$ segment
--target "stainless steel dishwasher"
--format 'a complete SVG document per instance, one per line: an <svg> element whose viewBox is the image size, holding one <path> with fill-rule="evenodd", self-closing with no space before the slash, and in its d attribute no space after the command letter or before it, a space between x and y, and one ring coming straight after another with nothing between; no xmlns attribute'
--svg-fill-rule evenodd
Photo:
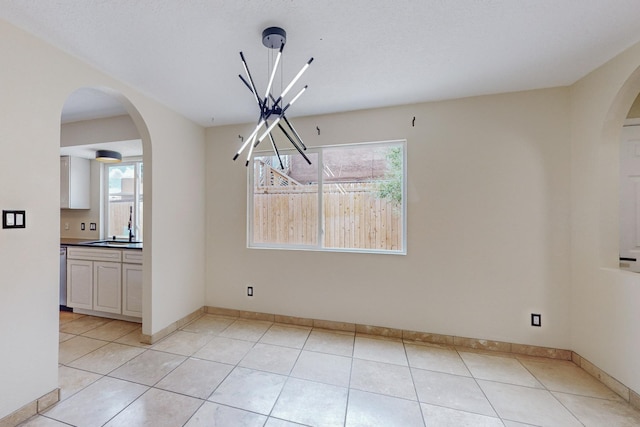
<svg viewBox="0 0 640 427"><path fill-rule="evenodd" d="M59 284L60 292L59 304L61 310L68 310L67 305L67 261L66 263L67 255L67 246L60 246L60 280Z"/></svg>

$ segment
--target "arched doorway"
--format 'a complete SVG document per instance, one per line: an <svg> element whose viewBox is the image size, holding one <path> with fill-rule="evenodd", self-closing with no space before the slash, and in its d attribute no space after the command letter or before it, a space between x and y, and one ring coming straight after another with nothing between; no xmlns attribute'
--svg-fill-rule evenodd
<svg viewBox="0 0 640 427"><path fill-rule="evenodd" d="M620 248L620 268L629 271L640 272L640 213L637 208L640 204L640 95L635 100L625 120L620 139L620 185L619 218L620 230L619 234Z"/></svg>
<svg viewBox="0 0 640 427"><path fill-rule="evenodd" d="M95 156L98 149L119 152L128 165L135 164L137 174L135 188L136 210L130 209L129 223L137 236L134 240L146 243L142 252L142 267L141 318L143 333L150 323L151 315L151 213L151 144L148 129L141 115L129 100L121 94L108 88L79 88L70 94L63 107L61 115L61 154L70 155L86 160L90 165L91 183L90 200L88 209L77 210L71 209L61 209L61 237L69 236L83 242L105 239L110 234L108 218L109 211L104 208L110 204L108 177L103 174L106 169L95 161ZM121 313L111 312L126 317L130 314L124 308ZM142 191L142 170L144 170L144 191ZM144 203L147 209L141 209ZM143 232L138 234L140 228Z"/></svg>
<svg viewBox="0 0 640 427"><path fill-rule="evenodd" d="M600 260L602 266L616 269L620 267L620 143L623 126L640 91L640 66L632 73L620 88L614 97L606 115L602 130L601 149L599 154L600 208L599 224Z"/></svg>

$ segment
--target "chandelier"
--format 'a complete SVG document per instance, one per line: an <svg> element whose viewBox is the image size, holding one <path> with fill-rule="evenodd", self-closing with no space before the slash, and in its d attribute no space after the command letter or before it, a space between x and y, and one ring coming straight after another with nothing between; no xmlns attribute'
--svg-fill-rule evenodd
<svg viewBox="0 0 640 427"><path fill-rule="evenodd" d="M282 169L284 168L275 140L272 133L276 126L281 130L284 135L307 162L312 163L305 154L306 147L298 133L286 116L287 111L307 89L306 85L284 106L285 97L307 69L313 60L312 56L276 99L271 91L273 83L286 41L286 33L284 29L277 27L269 27L262 32L262 44L269 49L279 49L269 78L266 90L261 98L250 72L248 65L242 52L239 52L246 76L246 80L240 73L239 77L253 95L259 109L259 118L255 128L248 138L244 139L242 145L233 158L234 162L246 148L250 147L247 155L246 166L248 166L253 151L264 139L268 137Z"/></svg>

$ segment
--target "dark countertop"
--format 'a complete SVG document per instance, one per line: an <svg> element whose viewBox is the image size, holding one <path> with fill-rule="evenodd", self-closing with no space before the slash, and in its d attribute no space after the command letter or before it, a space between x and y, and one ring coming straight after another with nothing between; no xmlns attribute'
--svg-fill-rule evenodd
<svg viewBox="0 0 640 427"><path fill-rule="evenodd" d="M125 242L122 244L109 244L106 239L104 240L91 240L75 238L65 238L61 237L60 242L61 246L77 246L97 248L118 249L134 249L143 250L143 243L141 242L131 243ZM93 243L91 242L106 242L104 243Z"/></svg>

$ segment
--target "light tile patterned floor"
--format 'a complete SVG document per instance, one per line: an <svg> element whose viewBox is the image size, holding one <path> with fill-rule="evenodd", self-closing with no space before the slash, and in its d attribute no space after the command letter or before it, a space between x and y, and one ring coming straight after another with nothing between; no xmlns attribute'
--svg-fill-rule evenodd
<svg viewBox="0 0 640 427"><path fill-rule="evenodd" d="M152 346L139 344L140 325L62 312L60 316L60 369L61 402L46 412L22 424L29 427L82 426L205 426L246 427L336 426L361 427L502 426L640 426L640 414L610 390L571 362L473 351L468 349L423 345L354 334L210 315L205 315Z"/></svg>

